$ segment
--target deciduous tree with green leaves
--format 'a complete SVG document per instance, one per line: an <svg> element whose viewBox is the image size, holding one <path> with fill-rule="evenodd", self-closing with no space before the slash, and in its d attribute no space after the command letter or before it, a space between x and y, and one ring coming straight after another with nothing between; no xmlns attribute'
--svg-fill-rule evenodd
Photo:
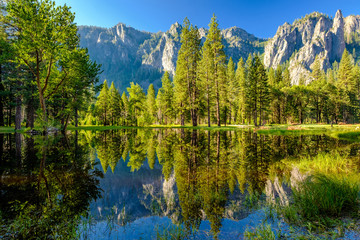
<svg viewBox="0 0 360 240"><path fill-rule="evenodd" d="M42 111L44 123L48 122L48 116L46 100L50 98L53 94L59 91L59 88L69 80L69 71L67 63L71 58L79 44L79 38L77 34L77 28L74 22L75 17L68 6L56 6L54 1L46 0L41 1L37 0L9 0L6 6L6 10L7 14L5 18L6 24L11 27L11 32L14 34L12 39L15 56L15 61L20 65L25 65L29 69L33 76L36 83L39 100Z"/></svg>

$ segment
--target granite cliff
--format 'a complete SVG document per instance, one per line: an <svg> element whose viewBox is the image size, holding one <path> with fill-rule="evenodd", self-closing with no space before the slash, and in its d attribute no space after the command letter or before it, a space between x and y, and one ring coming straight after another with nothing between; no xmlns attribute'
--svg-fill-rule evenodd
<svg viewBox="0 0 360 240"><path fill-rule="evenodd" d="M116 86L123 90L127 87L131 81L139 83L142 87L146 89L150 83L154 83L155 87L160 87L161 84L160 80L164 71L168 71L173 75L175 71L177 56L179 50L181 46L180 38L182 27L179 23L173 24L167 32L151 33L137 30L124 24L120 23L110 29L91 26L80 26L79 30L81 46L88 48L91 58L102 65L103 73L101 77L102 80L114 81ZM265 40L248 33L244 30L236 27L233 27L228 29L222 30L226 54L237 62L241 57L247 58L248 54L256 52L262 54L264 51L264 46ZM204 40L207 33L207 29L199 29L200 35Z"/></svg>
<svg viewBox="0 0 360 240"><path fill-rule="evenodd" d="M288 64L293 84L298 84L302 81L308 83L312 80L310 74L314 62L317 58L324 70L331 67L334 62L339 62L345 48L356 57L360 51L360 16L352 16L344 17L339 9L334 18L315 12L295 21L291 24L286 23L279 27L274 37L267 40L255 36L238 27L227 28L221 31L226 54L236 62L242 57L246 59L250 53L258 53L262 55L265 66L275 68L280 64ZM115 85L122 90L129 86L129 82L138 82L145 90L150 83L154 83L156 89L162 84L160 80L164 71L168 71L173 75L175 71L178 52L181 46L180 39L182 27L179 23L173 24L168 31L155 33L140 31L124 24L120 23L111 28L104 28L89 26L80 26L79 30L81 46L88 48L91 58L102 65L103 73L100 80L106 79L110 82L114 81ZM204 42L208 30L200 27L199 32Z"/></svg>
<svg viewBox="0 0 360 240"><path fill-rule="evenodd" d="M278 28L276 35L268 42L265 48L264 61L266 67L271 67L275 68L279 65L288 61L292 84L298 84L302 80L308 83L312 80L309 74L316 59L320 61L321 66L325 70L331 67L334 62L339 62L343 52L346 47L350 53L356 52L359 45L354 39L359 31L360 20L360 16L351 16L344 18L341 11L339 9L333 19L323 14L315 12L301 19L297 20L292 24L286 23Z"/></svg>

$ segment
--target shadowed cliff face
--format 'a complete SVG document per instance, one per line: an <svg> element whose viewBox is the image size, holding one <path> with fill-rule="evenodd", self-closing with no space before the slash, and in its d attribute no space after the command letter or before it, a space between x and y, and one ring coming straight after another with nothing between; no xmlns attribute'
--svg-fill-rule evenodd
<svg viewBox="0 0 360 240"><path fill-rule="evenodd" d="M102 80L114 81L117 87L124 89L133 81L139 83L143 88L147 88L150 83L154 83L155 87L160 87L161 82L160 80L164 71L168 71L173 76L175 71L178 52L181 46L180 38L182 27L179 23L173 24L167 32L150 33L137 30L124 24L121 23L109 29L91 26L80 26L79 30L81 46L88 48L91 58L102 65L104 72L102 75ZM225 52L237 62L241 57L246 58L251 53L263 53L264 49L264 40L256 37L237 27L233 27L222 31ZM200 35L204 40L207 33L207 29L199 29Z"/></svg>

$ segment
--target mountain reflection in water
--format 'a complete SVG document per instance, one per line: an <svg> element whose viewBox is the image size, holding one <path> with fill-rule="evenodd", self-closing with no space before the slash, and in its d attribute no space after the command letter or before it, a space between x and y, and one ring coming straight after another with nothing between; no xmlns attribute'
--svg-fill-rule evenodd
<svg viewBox="0 0 360 240"><path fill-rule="evenodd" d="M214 131L171 129L126 129L114 131L83 131L54 136L25 136L18 134L0 134L1 179L0 183L1 195L0 205L1 229L0 235L6 238L44 238L135 239L144 239L155 238L159 232L179 225L184 235L189 237L230 239L242 237L245 227L260 223L263 213L255 210L259 201L274 201L278 197L286 205L291 179L296 172L287 170L281 160L288 158L297 158L340 149L353 155L357 154L358 145L334 139L324 135L290 136L261 135L251 131Z"/></svg>

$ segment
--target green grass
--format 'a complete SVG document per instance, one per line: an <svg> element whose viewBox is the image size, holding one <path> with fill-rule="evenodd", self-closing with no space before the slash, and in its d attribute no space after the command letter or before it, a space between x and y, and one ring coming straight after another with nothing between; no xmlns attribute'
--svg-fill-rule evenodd
<svg viewBox="0 0 360 240"><path fill-rule="evenodd" d="M297 168L303 172L307 172L319 174L319 173L324 174L359 174L359 165L357 159L348 157L350 156L341 154L338 152L333 152L331 153L320 153L314 157L305 157L295 161L289 160L285 160L283 161L286 165Z"/></svg>
<svg viewBox="0 0 360 240"><path fill-rule="evenodd" d="M360 141L360 132L356 129L360 129L360 125L335 125L334 124L332 128L331 125L315 124L289 125L268 125L258 128L251 125L233 125L223 126L219 127L214 125L210 127L204 124L196 127L189 125L184 126L178 125L154 125L139 127L117 126L78 126L80 127L69 126L67 130L85 130L102 131L106 130L129 129L135 128L136 129L159 129L163 128L176 129L176 128L191 129L225 131L234 131L244 129L251 129L255 131L260 134L279 135L316 135L327 134L333 137L341 139L356 141ZM0 133L11 133L15 132L13 127L0 127ZM24 128L17 132L24 132L27 130Z"/></svg>
<svg viewBox="0 0 360 240"><path fill-rule="evenodd" d="M336 137L340 139L345 140L356 142L360 142L360 131L354 131L350 132L344 132L336 134L335 137Z"/></svg>
<svg viewBox="0 0 360 240"><path fill-rule="evenodd" d="M159 228L159 226L156 230L156 239L161 240L175 240L186 239L188 235L188 234L184 227L180 225L181 226L171 226L167 228Z"/></svg>
<svg viewBox="0 0 360 240"><path fill-rule="evenodd" d="M289 130L283 129L285 130L277 129L266 129L262 130L257 130L256 132L260 134L272 135L276 135L283 136L283 135L287 136L291 136L308 135L322 135L328 131L329 130L324 129L312 130Z"/></svg>
<svg viewBox="0 0 360 240"><path fill-rule="evenodd" d="M108 130L129 129L162 129L166 128L173 129L188 129L207 130L230 131L235 131L241 129L235 126L222 126L220 127L216 126L208 127L205 125L203 125L195 127L188 125L184 126L176 125L152 125L150 126L137 126L139 127L131 126L81 126L77 127L71 126L68 127L68 130L88 130L101 131Z"/></svg>
<svg viewBox="0 0 360 240"><path fill-rule="evenodd" d="M15 132L14 127L0 127L0 133L11 133Z"/></svg>
<svg viewBox="0 0 360 240"><path fill-rule="evenodd" d="M274 232L271 228L271 225L269 224L262 224L251 230L250 229L246 229L246 230L244 233L244 238L246 239L253 240L257 239L262 240L260 239L275 240L276 238L276 236Z"/></svg>
<svg viewBox="0 0 360 240"><path fill-rule="evenodd" d="M307 178L304 182L300 184L298 189L293 189L294 204L300 214L304 219L317 222L321 222L324 224L328 224L325 220L329 217L340 217L357 210L359 206L358 200L360 189L359 181L354 181L345 176L317 174Z"/></svg>

